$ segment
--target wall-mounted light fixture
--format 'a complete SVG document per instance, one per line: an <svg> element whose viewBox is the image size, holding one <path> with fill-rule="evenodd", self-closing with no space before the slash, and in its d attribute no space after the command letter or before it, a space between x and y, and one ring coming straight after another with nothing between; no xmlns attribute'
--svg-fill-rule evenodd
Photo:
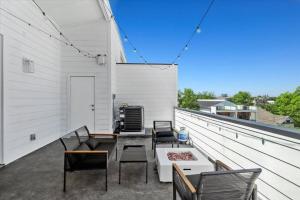
<svg viewBox="0 0 300 200"><path fill-rule="evenodd" d="M23 71L25 73L34 73L35 71L34 61L24 57L22 61Z"/></svg>
<svg viewBox="0 0 300 200"><path fill-rule="evenodd" d="M96 57L96 63L99 65L104 65L106 60L105 57L106 59L106 54L98 54Z"/></svg>

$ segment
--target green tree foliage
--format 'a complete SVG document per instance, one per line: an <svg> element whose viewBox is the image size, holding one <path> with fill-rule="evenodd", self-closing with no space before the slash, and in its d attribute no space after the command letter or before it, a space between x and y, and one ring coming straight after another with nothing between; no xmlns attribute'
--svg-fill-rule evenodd
<svg viewBox="0 0 300 200"><path fill-rule="evenodd" d="M212 92L205 91L203 92L198 94L198 99L215 99L216 97L214 93Z"/></svg>
<svg viewBox="0 0 300 200"><path fill-rule="evenodd" d="M244 105L248 106L253 105L253 98L249 92L241 91L238 92L238 93L233 96L233 97L229 100L236 104L240 105Z"/></svg>
<svg viewBox="0 0 300 200"><path fill-rule="evenodd" d="M193 90L189 88L185 88L183 92L179 91L178 93L178 97L179 107L184 108L197 110L199 109L199 105L197 101L198 97L198 96Z"/></svg>
<svg viewBox="0 0 300 200"><path fill-rule="evenodd" d="M281 115L290 116L294 121L294 125L298 127L300 127L300 87L298 87L293 93L287 92L283 93L275 99L275 104L266 106L266 109L274 114Z"/></svg>

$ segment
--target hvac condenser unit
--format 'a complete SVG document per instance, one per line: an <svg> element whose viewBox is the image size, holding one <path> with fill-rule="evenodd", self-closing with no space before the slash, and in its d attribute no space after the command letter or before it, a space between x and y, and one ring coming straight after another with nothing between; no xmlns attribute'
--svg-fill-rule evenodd
<svg viewBox="0 0 300 200"><path fill-rule="evenodd" d="M123 106L125 107L120 107L119 111L120 115L120 127L121 131L126 132L138 132L143 130L144 128L144 110L142 106Z"/></svg>

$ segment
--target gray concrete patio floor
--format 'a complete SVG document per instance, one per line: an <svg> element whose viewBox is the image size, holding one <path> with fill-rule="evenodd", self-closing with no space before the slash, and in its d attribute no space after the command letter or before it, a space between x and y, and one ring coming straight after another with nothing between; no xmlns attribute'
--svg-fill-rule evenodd
<svg viewBox="0 0 300 200"><path fill-rule="evenodd" d="M110 160L108 176L108 191L105 193L105 174L104 170L76 172L68 173L67 180L67 193L62 192L63 184L63 148L60 142L56 141L16 161L0 169L0 200L44 200L48 199L93 200L167 200L172 199L172 183L160 183L158 177L157 172L154 170L155 162L151 148L151 138L131 138L119 137L119 148L120 150L123 144L146 144L147 156L149 163L149 168L148 184L145 183L145 164L126 164L122 165L122 182L120 186L118 183L118 163L114 158ZM119 149L118 157L122 154Z"/></svg>

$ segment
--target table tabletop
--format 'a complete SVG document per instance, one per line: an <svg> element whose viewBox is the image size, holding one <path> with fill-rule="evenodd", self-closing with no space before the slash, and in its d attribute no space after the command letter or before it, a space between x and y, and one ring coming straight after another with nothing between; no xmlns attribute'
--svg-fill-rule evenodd
<svg viewBox="0 0 300 200"><path fill-rule="evenodd" d="M121 154L120 162L147 162L146 150L145 145L124 145L122 155Z"/></svg>

